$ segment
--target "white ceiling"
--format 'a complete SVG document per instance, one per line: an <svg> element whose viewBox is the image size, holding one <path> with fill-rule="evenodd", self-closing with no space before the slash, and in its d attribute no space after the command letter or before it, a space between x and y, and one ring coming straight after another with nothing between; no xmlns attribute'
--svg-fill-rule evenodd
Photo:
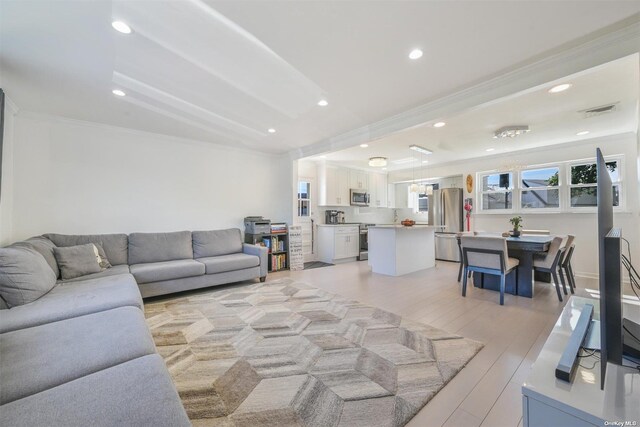
<svg viewBox="0 0 640 427"><path fill-rule="evenodd" d="M323 159L346 166L368 168L368 159L375 155L389 158L388 171L419 167L424 159L431 165L549 146L585 139L636 131L638 124L638 101L640 74L638 53L544 85L539 86L459 113L453 116L441 118L446 122L446 126L439 128L433 127L434 121L369 142L367 148L355 147L311 158ZM528 125L531 132L514 138L494 139L495 130L508 125ZM616 102L616 108L614 112L588 118L580 111ZM413 144L422 146L431 150L434 154L421 156L408 148ZM559 83L569 83L573 86L564 92L551 94L548 90ZM587 135L575 135L582 131L589 131ZM407 160L400 164L394 162ZM495 150L487 152L491 147Z"/></svg>
<svg viewBox="0 0 640 427"><path fill-rule="evenodd" d="M24 110L279 153L309 145L401 112L489 78L576 39L613 24L640 11L640 3L625 1L573 1L551 2L527 1L372 1L368 2L306 1L209 1L191 0L142 2L132 1L0 0L0 83L10 98ZM134 34L122 36L109 26L113 18L129 22ZM406 57L413 47L421 47L426 54L416 62ZM126 90L127 98L115 98L110 91L117 87ZM328 108L315 105L321 97L329 101ZM266 132L272 127L278 130L274 135Z"/></svg>

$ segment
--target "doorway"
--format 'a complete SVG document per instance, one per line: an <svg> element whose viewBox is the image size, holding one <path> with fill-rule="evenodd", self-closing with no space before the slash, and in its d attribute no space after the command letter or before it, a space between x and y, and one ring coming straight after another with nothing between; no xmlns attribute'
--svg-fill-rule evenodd
<svg viewBox="0 0 640 427"><path fill-rule="evenodd" d="M317 261L317 249L316 236L318 219L317 216L317 190L315 177L299 177L297 185L297 208L296 223L302 227L302 238L304 262Z"/></svg>

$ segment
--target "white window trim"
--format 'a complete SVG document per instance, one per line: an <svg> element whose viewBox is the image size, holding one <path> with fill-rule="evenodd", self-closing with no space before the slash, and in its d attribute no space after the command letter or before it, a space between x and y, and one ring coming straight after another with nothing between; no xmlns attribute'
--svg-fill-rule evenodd
<svg viewBox="0 0 640 427"><path fill-rule="evenodd" d="M517 173L513 170L491 170L493 171L479 172L476 175L477 189L476 196L478 209L481 214L507 214L515 212L519 209L519 203L520 197L516 184L510 189L484 191L482 187L482 178L491 175L498 175L508 173L512 175L512 181L517 178ZM509 193L510 191L512 199L511 209L483 209L483 194L490 194Z"/></svg>
<svg viewBox="0 0 640 427"><path fill-rule="evenodd" d="M593 213L597 212L597 206L593 207L571 207L571 189L576 188L593 187L598 184L571 184L571 170L572 166L587 165L596 163L596 158L589 158L566 162L565 178L566 180L566 212L577 213ZM613 155L604 157L606 163L613 161L618 162L618 175L619 179L611 184L619 186L619 205L614 207L614 212L624 211L626 206L625 199L625 186L623 185L625 168L624 163L624 155Z"/></svg>
<svg viewBox="0 0 640 427"><path fill-rule="evenodd" d="M494 215L517 214L538 215L572 213L597 213L597 207L571 207L571 198L570 193L572 187L588 187L592 185L571 185L571 167L576 165L591 164L596 162L596 157L533 165L529 165L522 169L497 170L481 171L476 173L476 187L475 191L477 215ZM529 170L543 169L557 167L559 171L559 186L550 188L559 188L560 208L521 208L521 193L523 189L521 184L522 172ZM626 204L625 165L625 158L624 154L604 156L605 162L618 161L618 181L612 183L619 186L619 206L614 207L614 212L626 212ZM494 191L482 191L482 177L493 174L510 173L514 176L514 185L512 190ZM486 193L495 193L512 191L513 199L511 209L499 209L485 210L482 206L482 196Z"/></svg>
<svg viewBox="0 0 640 427"><path fill-rule="evenodd" d="M541 213L558 213L562 212L563 206L563 190L562 192L564 181L562 164L547 164L543 165L532 165L520 170L517 175L517 186L519 189L519 213L534 213L536 214ZM527 191L546 190L544 189L557 189L559 194L559 208L526 208L522 207L522 192ZM522 187L523 172L545 169L551 169L556 167L558 170L558 186L527 187L527 188Z"/></svg>
<svg viewBox="0 0 640 427"><path fill-rule="evenodd" d="M307 203L308 208L310 211L311 204L310 191L311 193L310 182L303 179L299 179L301 180L298 180L298 185L296 197L297 197L297 217L300 218L306 218L311 216L309 211L307 215L301 215L301 202L306 201ZM310 186L307 192L307 198L304 198L300 197L300 183L306 183Z"/></svg>

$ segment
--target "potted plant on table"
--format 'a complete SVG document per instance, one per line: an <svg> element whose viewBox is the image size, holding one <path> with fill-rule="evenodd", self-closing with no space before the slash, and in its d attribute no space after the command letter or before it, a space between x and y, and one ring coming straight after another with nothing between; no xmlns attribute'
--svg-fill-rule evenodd
<svg viewBox="0 0 640 427"><path fill-rule="evenodd" d="M515 216L517 217L512 217L509 221L513 226L513 230L511 233L513 237L519 237L521 233L520 234L520 230L522 227L522 222L523 220L521 216Z"/></svg>

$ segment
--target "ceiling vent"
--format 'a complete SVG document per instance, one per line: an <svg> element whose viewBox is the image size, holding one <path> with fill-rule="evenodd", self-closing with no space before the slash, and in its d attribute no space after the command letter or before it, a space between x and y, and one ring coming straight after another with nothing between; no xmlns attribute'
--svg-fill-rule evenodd
<svg viewBox="0 0 640 427"><path fill-rule="evenodd" d="M588 118L598 116L605 114L611 113L617 110L617 102L592 108L580 111L578 112L583 114L584 118Z"/></svg>

